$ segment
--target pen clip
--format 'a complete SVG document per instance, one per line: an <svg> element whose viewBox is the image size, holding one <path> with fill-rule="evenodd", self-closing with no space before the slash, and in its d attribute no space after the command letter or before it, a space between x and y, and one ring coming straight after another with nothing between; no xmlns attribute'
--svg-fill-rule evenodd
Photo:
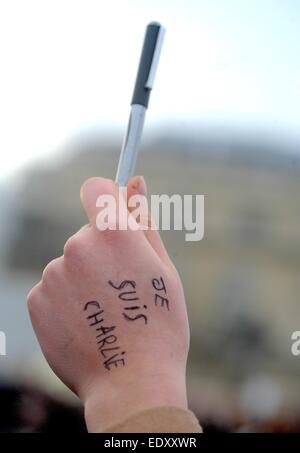
<svg viewBox="0 0 300 453"><path fill-rule="evenodd" d="M160 25L160 26L157 37L155 48L152 59L151 65L149 71L148 77L145 84L145 88L150 89L150 91L153 87L155 77L157 70L159 60L162 46L165 34L165 29L164 27Z"/></svg>

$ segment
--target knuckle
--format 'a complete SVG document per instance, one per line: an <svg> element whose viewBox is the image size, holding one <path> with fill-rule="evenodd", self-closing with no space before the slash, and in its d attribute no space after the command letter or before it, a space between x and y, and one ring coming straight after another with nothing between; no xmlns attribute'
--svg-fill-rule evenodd
<svg viewBox="0 0 300 453"><path fill-rule="evenodd" d="M117 228L115 229L110 228L106 228L101 231L101 237L105 239L106 240L111 241L116 240L118 235L116 234L119 232Z"/></svg>
<svg viewBox="0 0 300 453"><path fill-rule="evenodd" d="M60 264L61 260L62 259L58 258L49 263L45 268L42 275L42 282L48 281L56 278L59 274L61 269Z"/></svg>
<svg viewBox="0 0 300 453"><path fill-rule="evenodd" d="M41 297L40 290L41 286L41 282L38 283L38 284L33 287L30 291L27 296L27 304L28 310L31 316L36 310L36 308Z"/></svg>
<svg viewBox="0 0 300 453"><path fill-rule="evenodd" d="M75 272L82 272L86 265L85 262L86 258L89 254L88 251L91 246L90 235L91 235L90 228L84 228L68 239L64 247L64 261L65 267L68 271Z"/></svg>
<svg viewBox="0 0 300 453"><path fill-rule="evenodd" d="M72 237L68 239L64 247L64 256L66 260L76 260L81 257L81 244L77 236L72 236Z"/></svg>
<svg viewBox="0 0 300 453"><path fill-rule="evenodd" d="M119 229L118 230L118 226L117 229L107 229L103 231L101 231L101 239L103 242L107 247L114 248L123 247L129 239L128 231Z"/></svg>

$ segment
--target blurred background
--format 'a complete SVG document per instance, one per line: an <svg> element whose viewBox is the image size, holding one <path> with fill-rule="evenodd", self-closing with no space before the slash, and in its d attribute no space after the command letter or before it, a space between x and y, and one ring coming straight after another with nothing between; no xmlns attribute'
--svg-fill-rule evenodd
<svg viewBox="0 0 300 453"><path fill-rule="evenodd" d="M129 111L129 106L146 23L154 20L161 22L167 30L154 90L148 111L137 173L145 176L151 193L205 194L205 238L199 242L185 242L184 232L163 232L163 239L183 279L192 332L188 379L190 405L197 415L206 432L283 432L300 431L300 358L291 354L291 333L300 329L300 131L300 4L293 0L189 0L31 1L1 0L0 5L0 143L1 155L0 178L0 330L6 333L7 356L0 356L0 431L85 431L80 403L54 376L42 356L31 327L26 308L26 294L39 279L44 266L62 252L64 241L85 222L79 199L79 188L86 178L99 175L114 178Z"/></svg>

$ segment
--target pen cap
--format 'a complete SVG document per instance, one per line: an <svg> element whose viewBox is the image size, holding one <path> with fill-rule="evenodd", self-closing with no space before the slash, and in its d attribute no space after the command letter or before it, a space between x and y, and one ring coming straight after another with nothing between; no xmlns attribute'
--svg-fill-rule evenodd
<svg viewBox="0 0 300 453"><path fill-rule="evenodd" d="M139 66L132 99L131 104L139 104L148 107L149 100L151 89L152 89L158 63L161 48L165 30L158 22L152 22L147 26Z"/></svg>

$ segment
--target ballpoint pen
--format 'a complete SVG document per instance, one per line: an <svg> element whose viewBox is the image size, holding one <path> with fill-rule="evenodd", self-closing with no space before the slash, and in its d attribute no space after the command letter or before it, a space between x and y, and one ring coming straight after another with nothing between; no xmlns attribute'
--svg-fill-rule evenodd
<svg viewBox="0 0 300 453"><path fill-rule="evenodd" d="M115 181L120 187L124 187L133 174L137 157L138 149L142 133L146 110L148 106L151 89L152 89L160 55L165 30L158 22L151 22L147 27L138 70L132 99L131 104L131 110L126 133L124 138Z"/></svg>

